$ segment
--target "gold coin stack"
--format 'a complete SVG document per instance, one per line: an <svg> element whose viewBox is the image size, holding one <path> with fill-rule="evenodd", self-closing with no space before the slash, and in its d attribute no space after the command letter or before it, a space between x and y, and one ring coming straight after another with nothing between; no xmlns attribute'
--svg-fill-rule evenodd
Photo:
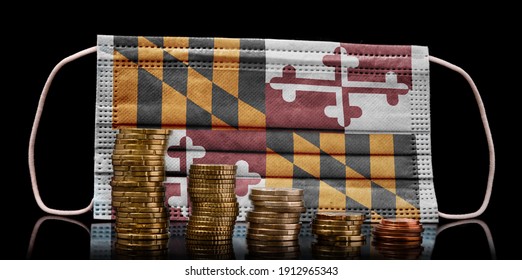
<svg viewBox="0 0 522 280"><path fill-rule="evenodd" d="M115 246L120 256L144 258L166 256L167 246L169 235L169 225L168 210L165 205L165 189L163 184L165 177L164 156L167 146L169 131L160 129L121 129L116 138L112 159L114 175L111 182L112 190L112 205L116 211L116 219L115 228L117 240Z"/></svg>
<svg viewBox="0 0 522 280"><path fill-rule="evenodd" d="M312 252L316 257L324 259L359 259L361 252L361 248L365 243L365 236L361 234L361 227L366 216L362 213L346 212L323 212L317 214L312 223L312 232L317 236L317 242L312 243Z"/></svg>
<svg viewBox="0 0 522 280"><path fill-rule="evenodd" d="M218 259L226 260L235 259L235 256L232 241L231 239L223 240L198 240L186 239L186 244L187 254L190 259L203 260L220 260Z"/></svg>
<svg viewBox="0 0 522 280"><path fill-rule="evenodd" d="M260 259L274 259L276 258L285 259L298 258L300 250L298 240L301 227L300 220L301 213L305 211L302 189L264 188L252 188L250 196L254 209L247 214L246 221L249 222L247 234L247 242L249 250L249 257Z"/></svg>
<svg viewBox="0 0 522 280"><path fill-rule="evenodd" d="M382 219L380 223L374 227L372 232L373 236L373 240L372 244L383 257L387 259L417 259L423 251L422 242L422 235L423 228L418 220L410 219Z"/></svg>
<svg viewBox="0 0 522 280"><path fill-rule="evenodd" d="M188 191L191 202L191 215L187 226L186 239L190 240L209 241L214 241L231 240L235 224L236 218L239 213L239 209L235 192L236 165L206 164L195 164L190 166ZM198 248L203 251L204 242L200 242ZM206 243L206 245L212 245L209 250L215 249L212 244Z"/></svg>

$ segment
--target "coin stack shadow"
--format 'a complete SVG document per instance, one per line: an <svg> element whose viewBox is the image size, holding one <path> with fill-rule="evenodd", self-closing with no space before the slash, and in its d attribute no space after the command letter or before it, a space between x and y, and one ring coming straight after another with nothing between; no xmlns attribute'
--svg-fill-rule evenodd
<svg viewBox="0 0 522 280"><path fill-rule="evenodd" d="M188 256L193 259L235 259L232 241L236 218L239 213L239 209L235 192L236 165L208 164L195 164L190 166L188 191L190 198L192 211L188 223L186 233L186 247Z"/></svg>
<svg viewBox="0 0 522 280"><path fill-rule="evenodd" d="M300 256L299 235L301 227L300 220L301 213L305 211L302 189L266 188L252 188L250 196L254 209L247 214L246 221L249 222L247 233L247 243L249 252L248 259L296 259Z"/></svg>
<svg viewBox="0 0 522 280"><path fill-rule="evenodd" d="M365 218L364 213L346 212L325 212L318 213L312 223L312 232L316 235L317 241L312 244L312 252L314 256L319 259L359 259L361 254L361 249L365 242L365 236L361 234L361 228Z"/></svg>
<svg viewBox="0 0 522 280"><path fill-rule="evenodd" d="M423 228L419 221L414 219L382 219L379 224L375 225L372 231L373 239L372 243L379 255L386 259L418 259L423 250L422 243L422 235Z"/></svg>
<svg viewBox="0 0 522 280"><path fill-rule="evenodd" d="M164 259L168 257L169 224L168 210L165 205L165 188L163 184L165 177L164 156L167 146L169 131L160 129L121 129L116 138L112 159L114 175L110 184L112 188L112 205L116 211L116 221L115 225L116 237L115 247L117 259Z"/></svg>

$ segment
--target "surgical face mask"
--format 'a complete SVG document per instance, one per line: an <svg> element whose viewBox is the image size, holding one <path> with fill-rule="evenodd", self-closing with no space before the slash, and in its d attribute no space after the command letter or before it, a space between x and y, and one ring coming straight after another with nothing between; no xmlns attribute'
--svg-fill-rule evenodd
<svg viewBox="0 0 522 280"><path fill-rule="evenodd" d="M166 37L98 36L98 45L62 60L53 71L43 91L30 141L29 162L36 201L44 211L57 214L79 214L93 209L95 219L112 219L110 180L113 172L111 158L118 129L131 127L171 129L168 148L165 155L167 175L166 198L172 220L186 220L190 211L187 190L187 174L191 164L237 164L236 194L240 205L239 221L251 207L248 195L252 187L302 188L307 211L302 218L309 221L316 211L364 211L371 222L386 218L414 218L426 222L437 222L439 216L447 218L471 218L479 215L487 208L492 188L494 169L494 148L484 108L478 91L470 77L461 68L429 55L427 47L347 44L343 43L282 40ZM75 211L50 210L39 198L33 159L35 137L44 102L52 79L61 66L76 58L97 52L97 89L95 138L94 199L88 207ZM473 213L456 215L439 213L435 195L431 160L429 62L443 65L463 75L469 83L478 102L490 152L490 171L485 199L480 209Z"/></svg>

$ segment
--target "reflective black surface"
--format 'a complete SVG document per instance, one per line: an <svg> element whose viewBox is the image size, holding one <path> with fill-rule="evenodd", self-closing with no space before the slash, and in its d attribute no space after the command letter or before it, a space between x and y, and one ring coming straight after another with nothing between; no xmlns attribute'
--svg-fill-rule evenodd
<svg viewBox="0 0 522 280"><path fill-rule="evenodd" d="M299 251L295 253L286 253L272 254L264 252L257 252L247 245L249 241L245 238L247 224L242 222L236 224L235 233L230 246L216 246L211 251L208 246L203 246L199 252L197 247L187 245L184 236L185 222L171 223L171 236L164 250L144 251L123 251L115 248L114 226L111 222L103 223L96 222L89 224L75 219L52 216L44 216L36 221L29 237L26 242L27 253L19 258L36 259L209 259L336 259L340 260L363 259L418 259L422 260L433 259L496 259L497 255L494 237L488 225L481 220L470 220L439 225L435 224L424 224L422 247L408 250L398 249L381 248L374 246L370 232L372 224L364 224L362 230L366 238L366 244L340 250L319 250L313 245L316 241L312 234L309 223L303 223L299 243ZM500 258L505 258L510 256L504 255Z"/></svg>

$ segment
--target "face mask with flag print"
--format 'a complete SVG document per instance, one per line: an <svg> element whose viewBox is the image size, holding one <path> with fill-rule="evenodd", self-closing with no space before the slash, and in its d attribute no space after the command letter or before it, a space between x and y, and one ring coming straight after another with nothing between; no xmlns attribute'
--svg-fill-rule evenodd
<svg viewBox="0 0 522 280"><path fill-rule="evenodd" d="M64 59L53 71L43 91L30 142L29 162L36 200L44 211L57 214L79 214L93 209L95 219L113 219L111 203L112 156L116 134L120 128L159 128L171 130L166 158L166 199L172 220L187 220L190 213L187 179L190 164L237 164L236 194L240 207L239 220L244 220L245 212L251 209L249 190L254 187L300 188L304 190L304 200L307 211L302 218L309 221L317 211L363 211L370 222L385 218L412 218L427 222L437 222L439 216L447 218L471 218L479 215L487 208L492 187L494 168L494 149L485 111L477 89L468 74L459 67L429 55L426 47L414 46L368 45L325 42L281 40L168 37L99 36L97 46ZM51 80L61 67L70 61L93 52L97 53L97 84L94 185L94 200L87 208L74 211L50 209L41 200L38 193L33 159L35 138L41 111ZM430 138L429 69L430 61L447 67L460 73L468 80L477 99L490 150L490 170L484 202L478 211L467 214L445 214L438 211L434 188Z"/></svg>

